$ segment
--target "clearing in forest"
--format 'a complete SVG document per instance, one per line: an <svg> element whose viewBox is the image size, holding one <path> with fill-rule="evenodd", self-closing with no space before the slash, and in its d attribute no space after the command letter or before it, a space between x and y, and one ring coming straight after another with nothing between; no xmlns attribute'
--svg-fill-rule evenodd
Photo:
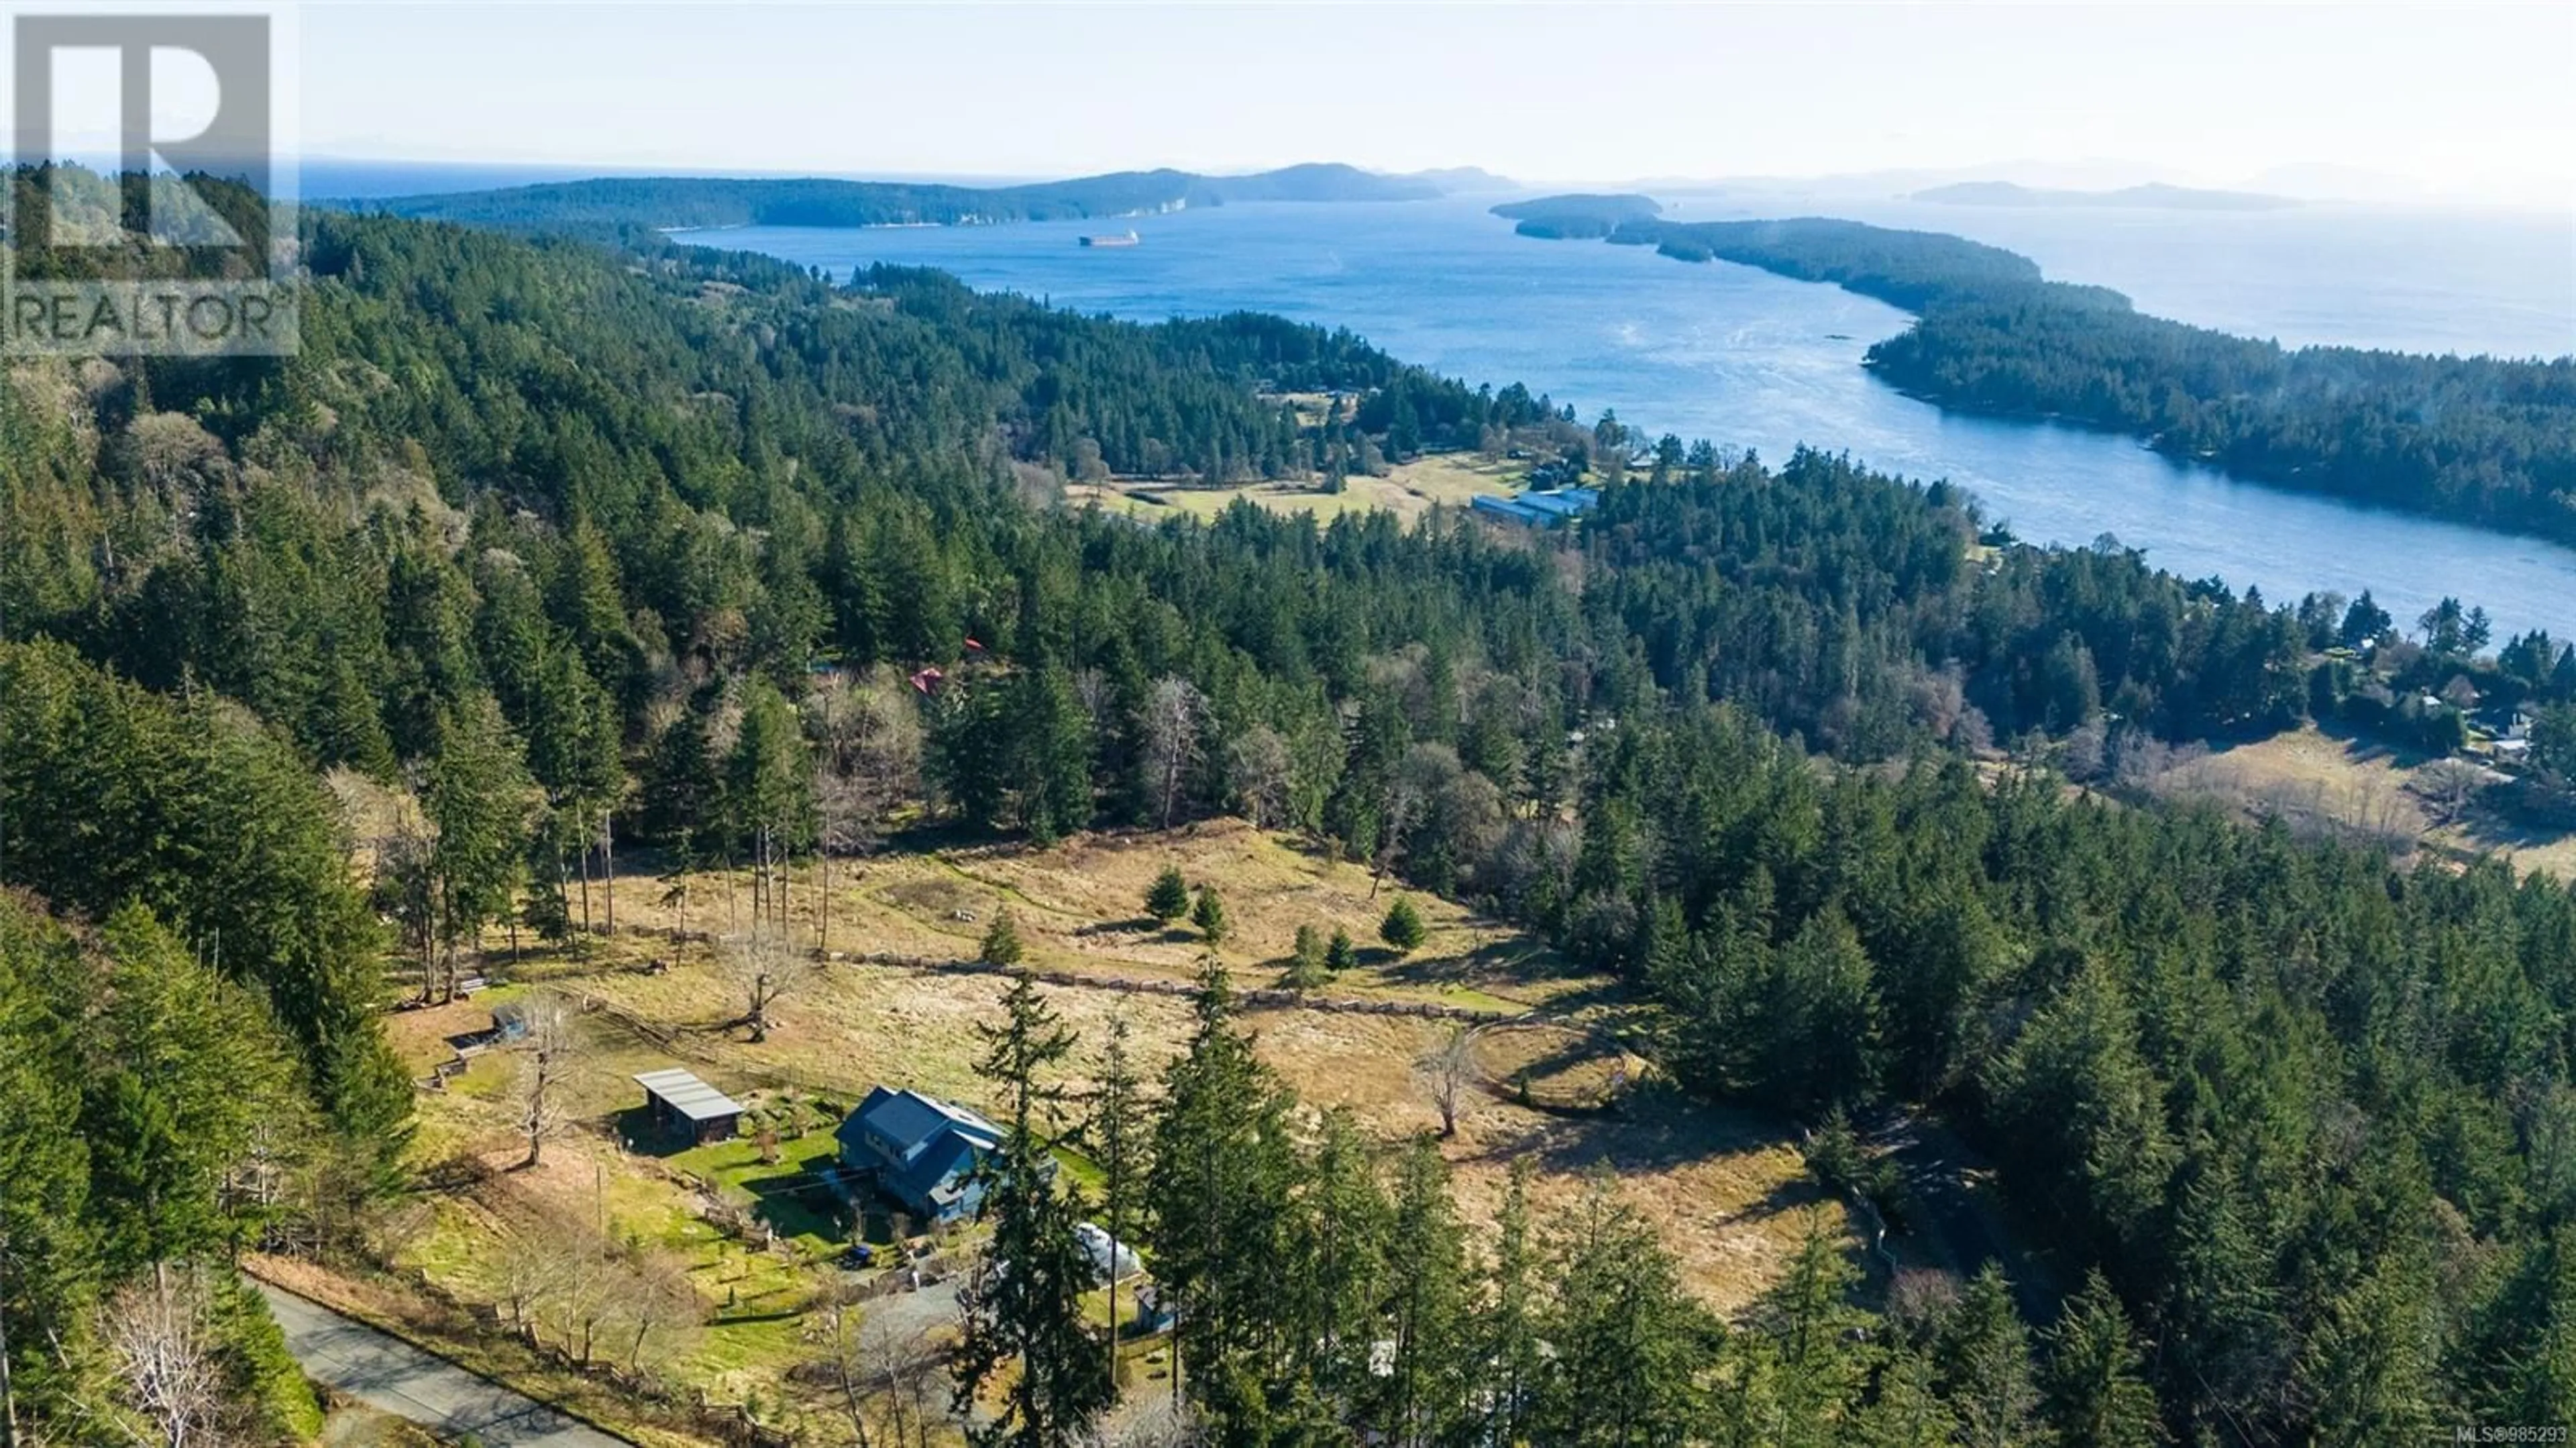
<svg viewBox="0 0 2576 1448"><path fill-rule="evenodd" d="M667 1372L723 1401L786 1392L787 1370L812 1352L809 1301L832 1278L845 1227L817 1172L832 1162L831 1126L870 1085L910 1086L984 1108L994 1104L973 1068L1005 983L996 977L862 962L864 954L968 960L997 909L1011 909L1032 967L1084 980L1045 988L1051 1005L1080 1038L1076 1070L1087 1069L1116 1015L1128 1019L1140 1064L1155 1075L1191 1031L1191 1001L1169 989L1193 976L1207 945L1189 925L1159 926L1141 908L1146 888L1167 863L1220 890L1232 928L1218 950L1244 989L1274 987L1299 924L1349 931L1363 962L1314 994L1341 1000L1455 1007L1528 1019L1479 1030L1455 1135L1442 1142L1465 1218L1489 1224L1515 1158L1536 1164L1534 1218L1555 1221L1601 1168L1656 1226L1696 1292L1721 1311L1741 1308L1772 1279L1813 1221L1843 1232L1842 1210L1811 1187L1786 1123L1626 1088L1645 1068L1613 1043L1620 1003L1610 981L1574 974L1545 947L1448 902L1415 893L1430 939L1401 960L1378 942L1376 926L1395 894L1359 868L1233 821L1164 834L1086 835L1048 849L1000 846L895 854L837 868L831 894L832 960L776 1004L768 1040L753 1043L713 942L672 938L684 912L669 883L630 878L619 885L619 934L575 951L528 951L514 968L500 939L485 940L493 977L513 982L473 1001L395 1014L388 1033L422 1078L502 1002L549 990L576 1004L582 1065L571 1086L573 1126L532 1170L512 1170L525 1153L511 1111L518 1052L496 1048L423 1100L418 1157L451 1167L401 1243L400 1260L463 1301L493 1303L505 1294L504 1265L545 1219L589 1219L682 1265L716 1320L675 1350ZM1423 1062L1457 1025L1445 1018L1273 1005L1245 1011L1261 1053L1313 1112L1347 1106L1371 1135L1390 1143L1440 1127ZM635 1071L681 1064L750 1106L749 1139L663 1154L643 1141ZM701 874L688 879L687 929L721 935L749 911L745 885ZM823 926L819 882L801 870L788 898L800 943L812 947Z"/></svg>
<svg viewBox="0 0 2576 1448"><path fill-rule="evenodd" d="M1385 509L1411 523L1437 503L1463 509L1474 494L1517 492L1528 465L1475 453L1430 454L1392 467L1382 476L1350 474L1339 493L1325 492L1316 482L1263 482L1218 486L1181 485L1153 480L1114 480L1108 483L1068 485L1064 493L1075 507L1092 503L1150 521L1178 511L1202 518L1215 517L1239 497L1277 512L1309 512L1326 521L1345 512Z"/></svg>

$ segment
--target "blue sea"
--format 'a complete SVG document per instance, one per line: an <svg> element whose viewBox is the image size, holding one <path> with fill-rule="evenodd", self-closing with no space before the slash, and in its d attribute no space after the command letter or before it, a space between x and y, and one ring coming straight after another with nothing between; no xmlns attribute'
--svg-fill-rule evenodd
<svg viewBox="0 0 2576 1448"><path fill-rule="evenodd" d="M2371 591L2404 620L2448 594L2488 608L2503 634L2540 626L2576 638L2576 550L2250 484L2162 458L2123 437L2063 427L1951 415L1885 387L1859 366L1868 345L1905 327L1907 314L1871 300L1737 266L1677 264L1639 248L1521 239L1478 200L1320 206L1242 205L1136 220L1141 247L1086 251L1075 238L1098 223L854 230L751 228L696 235L701 244L761 251L842 274L875 261L941 267L978 287L1005 289L1138 321L1252 309L1355 330L1398 356L1474 382L1523 382L1590 417L1611 409L1632 426L1780 458L1802 442L1905 476L1963 484L2023 538L2082 546L2109 534L2167 569L2292 601L2309 590ZM1979 208L1904 202L1793 202L1720 193L1675 197L1679 217L1823 214L1965 234L2034 256L2053 277L2119 287L2149 312L2284 342L2526 356L2576 353L2576 217L2538 214L2315 207L2246 213Z"/></svg>

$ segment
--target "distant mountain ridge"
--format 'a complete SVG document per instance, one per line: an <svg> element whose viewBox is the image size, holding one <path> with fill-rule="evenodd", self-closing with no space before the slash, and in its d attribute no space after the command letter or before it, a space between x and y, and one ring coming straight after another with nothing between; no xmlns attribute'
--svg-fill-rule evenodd
<svg viewBox="0 0 2576 1448"><path fill-rule="evenodd" d="M1392 176L1338 163L1309 163L1239 176L1212 176L1171 169L1121 172L1067 180L995 187L807 178L606 177L487 190L384 198L349 203L352 209L424 219L528 229L644 228L679 230L755 225L834 227L987 224L1018 221L1137 217L1234 202L1279 201L1318 203L1436 199L1456 186L1501 182L1474 169Z"/></svg>
<svg viewBox="0 0 2576 1448"><path fill-rule="evenodd" d="M2298 199L2262 193L2184 187L2155 182L2101 191L2024 186L2010 181L1967 181L1913 191L1907 199L1938 204L2046 208L2118 207L2187 210L2223 210L2246 211L2286 209L2303 205Z"/></svg>

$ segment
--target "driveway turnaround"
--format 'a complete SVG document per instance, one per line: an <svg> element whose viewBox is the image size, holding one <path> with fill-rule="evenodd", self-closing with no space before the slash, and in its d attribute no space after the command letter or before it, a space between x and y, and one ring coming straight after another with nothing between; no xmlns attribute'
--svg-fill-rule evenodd
<svg viewBox="0 0 2576 1448"><path fill-rule="evenodd" d="M383 1411L411 1421L450 1441L470 1433L488 1448L632 1448L621 1439L463 1369L417 1347L301 1297L264 1283L258 1285L283 1331L289 1353L310 1378Z"/></svg>

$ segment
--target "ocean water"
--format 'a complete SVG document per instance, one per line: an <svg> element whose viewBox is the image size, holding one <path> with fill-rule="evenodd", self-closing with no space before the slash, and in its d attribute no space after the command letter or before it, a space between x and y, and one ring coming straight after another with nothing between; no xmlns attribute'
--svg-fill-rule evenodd
<svg viewBox="0 0 2576 1448"><path fill-rule="evenodd" d="M1099 223L853 230L750 228L698 234L701 244L758 251L843 274L875 261L941 267L967 282L1139 321L1252 309L1354 330L1398 356L1474 382L1522 382L1591 418L1608 408L1633 426L1780 458L1802 442L1908 477L1962 484L2025 539L2081 545L2109 534L2175 573L2259 588L2276 603L2312 590L2371 591L2403 620L2448 594L2487 608L2503 634L2535 627L2576 638L2576 549L2246 483L2160 457L2127 438L2073 428L1953 415L1884 387L1858 364L1870 343L1904 328L1907 314L1875 301L1733 265L1680 265L1639 248L1519 238L1478 201L1333 205L1241 205L1135 221L1143 246L1083 250L1075 237ZM1792 207L1766 201L1764 214L1819 213L1954 231L2026 252L2054 276L2121 287L2150 312L2280 340L2522 355L2576 352L2576 221L2550 217L2310 209L2265 213L2014 211L1895 202ZM1752 214L1746 201L1722 196L1683 198L1683 217Z"/></svg>

